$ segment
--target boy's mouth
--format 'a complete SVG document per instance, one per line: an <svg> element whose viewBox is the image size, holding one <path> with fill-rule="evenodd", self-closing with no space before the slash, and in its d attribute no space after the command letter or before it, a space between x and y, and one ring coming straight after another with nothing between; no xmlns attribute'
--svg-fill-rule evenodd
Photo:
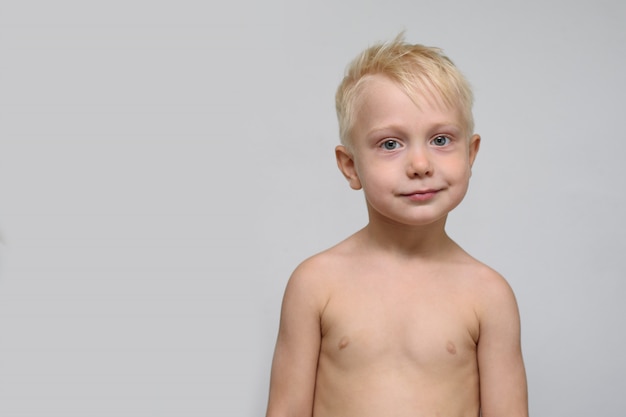
<svg viewBox="0 0 626 417"><path fill-rule="evenodd" d="M435 189L427 189L425 190L420 190L408 193L404 193L400 195L405 197L412 201L426 201L431 199L441 190Z"/></svg>

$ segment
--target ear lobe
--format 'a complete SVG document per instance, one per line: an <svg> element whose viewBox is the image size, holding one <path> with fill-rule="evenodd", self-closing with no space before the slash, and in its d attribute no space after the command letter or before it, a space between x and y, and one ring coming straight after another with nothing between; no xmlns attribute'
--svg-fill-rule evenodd
<svg viewBox="0 0 626 417"><path fill-rule="evenodd" d="M469 158L470 168L472 167L475 160L480 147L481 138L478 134L474 134L469 140Z"/></svg>
<svg viewBox="0 0 626 417"><path fill-rule="evenodd" d="M335 148L335 154L338 167L344 176L348 181L350 187L355 190L358 190L362 188L362 186L357 174L352 154L348 150L345 146L340 145Z"/></svg>

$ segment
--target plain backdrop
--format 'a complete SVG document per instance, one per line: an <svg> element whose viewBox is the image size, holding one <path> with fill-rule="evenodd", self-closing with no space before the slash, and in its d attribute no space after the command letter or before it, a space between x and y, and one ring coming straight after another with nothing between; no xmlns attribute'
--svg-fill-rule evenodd
<svg viewBox="0 0 626 417"><path fill-rule="evenodd" d="M518 294L532 416L623 416L626 408L626 302L626 226L626 138L624 122L626 89L626 2L619 0L504 1L284 0L215 2L123 0L61 1L1 1L0 10L0 415L8 417L163 416L262 416L265 411L270 369L283 290L290 273L301 260L340 241L367 223L363 195L350 189L335 167L333 148L338 143L333 94L349 61L364 48L405 30L408 41L441 47L467 76L476 91L475 120L483 140L467 199L449 216L448 231L465 249L503 274Z"/></svg>

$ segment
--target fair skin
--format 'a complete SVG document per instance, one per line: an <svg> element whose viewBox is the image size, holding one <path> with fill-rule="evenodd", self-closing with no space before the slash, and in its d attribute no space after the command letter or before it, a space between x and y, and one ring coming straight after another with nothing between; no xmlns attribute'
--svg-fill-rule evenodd
<svg viewBox="0 0 626 417"><path fill-rule="evenodd" d="M418 108L396 84L382 75L374 75L357 99L350 149L340 145L336 150L337 164L352 188L364 190L370 221L366 227L339 244L303 262L292 274L285 292L271 379L267 417L479 417L524 417L528 416L525 372L521 353L519 315L514 295L505 280L493 270L471 257L447 236L444 228L447 215L464 198L481 137L467 134L457 111L423 101Z"/></svg>

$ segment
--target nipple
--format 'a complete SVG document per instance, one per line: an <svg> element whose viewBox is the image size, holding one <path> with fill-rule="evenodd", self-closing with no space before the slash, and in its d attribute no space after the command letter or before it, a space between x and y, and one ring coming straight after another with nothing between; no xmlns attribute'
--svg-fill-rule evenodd
<svg viewBox="0 0 626 417"><path fill-rule="evenodd" d="M446 346L446 350L451 354L454 355L458 352L457 351L456 347L453 342L449 341Z"/></svg>
<svg viewBox="0 0 626 417"><path fill-rule="evenodd" d="M342 350L348 346L349 342L349 338L345 336L339 341L338 347L341 351Z"/></svg>

